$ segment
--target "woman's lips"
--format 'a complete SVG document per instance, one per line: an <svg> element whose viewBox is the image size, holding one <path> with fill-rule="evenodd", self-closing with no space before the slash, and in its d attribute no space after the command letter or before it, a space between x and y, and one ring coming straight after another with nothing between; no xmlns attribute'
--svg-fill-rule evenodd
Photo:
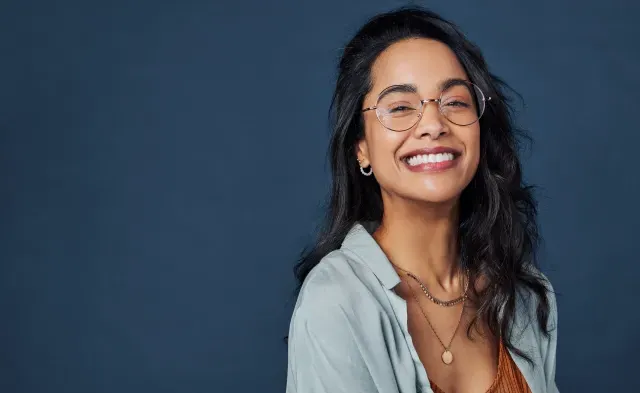
<svg viewBox="0 0 640 393"><path fill-rule="evenodd" d="M420 154L408 157L402 160L409 170L413 172L441 172L455 167L458 163L460 156L452 153L439 153L437 154Z"/></svg>

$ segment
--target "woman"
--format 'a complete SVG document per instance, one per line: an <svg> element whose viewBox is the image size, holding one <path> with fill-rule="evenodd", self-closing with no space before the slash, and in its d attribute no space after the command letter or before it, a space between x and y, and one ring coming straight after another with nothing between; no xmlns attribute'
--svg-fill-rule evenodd
<svg viewBox="0 0 640 393"><path fill-rule="evenodd" d="M502 81L490 74L479 50L452 24L433 13L419 8L405 8L375 17L364 26L344 49L333 101L333 134L331 142L333 185L327 224L314 247L304 254L295 271L301 286L290 327L287 392L447 392L555 392L556 308L551 286L536 268L535 253L538 240L535 203L530 188L523 184L515 132Z"/></svg>

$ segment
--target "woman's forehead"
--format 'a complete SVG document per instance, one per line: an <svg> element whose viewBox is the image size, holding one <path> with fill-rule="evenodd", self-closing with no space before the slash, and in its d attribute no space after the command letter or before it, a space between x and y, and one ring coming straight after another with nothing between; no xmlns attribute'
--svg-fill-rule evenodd
<svg viewBox="0 0 640 393"><path fill-rule="evenodd" d="M435 92L447 79L468 79L464 70L454 53L449 47L438 41L421 38L404 40L393 44L379 55L372 67L371 74L373 86L371 93L376 95L390 86L406 84L415 85L420 93L429 94Z"/></svg>

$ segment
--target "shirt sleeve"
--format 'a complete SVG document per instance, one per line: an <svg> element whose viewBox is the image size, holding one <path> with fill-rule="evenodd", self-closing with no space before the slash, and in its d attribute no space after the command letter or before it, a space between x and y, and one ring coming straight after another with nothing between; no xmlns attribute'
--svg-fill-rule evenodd
<svg viewBox="0 0 640 393"><path fill-rule="evenodd" d="M548 283L549 289L548 294L550 310L548 323L549 337L547 342L546 355L544 365L548 393L559 393L559 391L555 381L556 371L556 354L558 335L558 315L556 297L550 283Z"/></svg>
<svg viewBox="0 0 640 393"><path fill-rule="evenodd" d="M337 305L337 310L333 310L329 314L318 312L311 315L310 310L299 310L295 313L291 323L289 337L288 368L286 393L352 393L356 392L369 393L375 393L379 391L369 371L356 338L349 324L346 313Z"/></svg>

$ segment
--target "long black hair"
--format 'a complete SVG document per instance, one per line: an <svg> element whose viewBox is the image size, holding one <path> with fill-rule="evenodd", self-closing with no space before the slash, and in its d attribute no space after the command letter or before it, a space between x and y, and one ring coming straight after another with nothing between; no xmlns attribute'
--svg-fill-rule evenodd
<svg viewBox="0 0 640 393"><path fill-rule="evenodd" d="M486 322L492 334L500 336L507 347L522 356L529 359L511 344L510 329L516 310L516 298L519 288L526 287L538 298L537 321L542 331L548 334L549 306L544 278L536 267L536 252L540 240L536 218L537 210L532 188L524 183L518 153L519 144L526 135L514 125L512 108L507 92L510 88L499 78L490 73L480 50L462 34L458 27L434 13L419 7L405 7L375 16L366 23L346 46L339 63L337 80L331 106L332 135L329 155L333 180L326 220L314 245L304 250L294 270L300 287L310 271L331 251L339 248L351 227L358 221L380 221L384 212L379 184L374 178L361 176L356 160L356 144L363 136L364 130L361 109L364 97L371 89L371 68L377 57L393 43L410 38L427 38L442 42L454 52L472 82L479 86L492 99L480 121L481 137L481 153L479 166L475 175L460 197L459 246L461 264L469 270L471 282L476 282L481 277L487 280L488 285L473 296L477 299L477 313L467 332L468 336L479 319Z"/></svg>

